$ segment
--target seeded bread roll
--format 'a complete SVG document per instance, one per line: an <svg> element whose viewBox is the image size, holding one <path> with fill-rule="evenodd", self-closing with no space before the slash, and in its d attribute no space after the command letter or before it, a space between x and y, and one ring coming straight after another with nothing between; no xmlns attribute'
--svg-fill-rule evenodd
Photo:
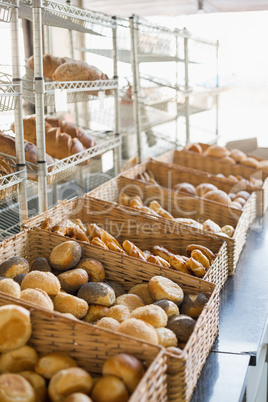
<svg viewBox="0 0 268 402"><path fill-rule="evenodd" d="M130 316L130 312L128 308L124 305L117 305L110 307L110 308L107 313L107 317L110 317L115 319L116 320L120 323L122 322Z"/></svg>
<svg viewBox="0 0 268 402"><path fill-rule="evenodd" d="M122 380L115 376L111 375L107 375L97 380L93 388L91 395L94 402L127 402L129 399L129 395L126 387Z"/></svg>
<svg viewBox="0 0 268 402"><path fill-rule="evenodd" d="M185 315L187 315L195 319L197 319L201 313L205 305L208 301L209 300L207 296L201 293L197 294L189 294L185 295L183 302L181 305L181 313Z"/></svg>
<svg viewBox="0 0 268 402"><path fill-rule="evenodd" d="M0 280L0 292L4 293L17 298L20 298L21 290L19 284L12 279L10 278L5 278Z"/></svg>
<svg viewBox="0 0 268 402"><path fill-rule="evenodd" d="M22 290L21 293L21 299L38 305L39 306L47 309L51 311L55 310L54 309L53 303L47 293L41 289L35 288L37 289L27 288L29 289Z"/></svg>
<svg viewBox="0 0 268 402"><path fill-rule="evenodd" d="M38 270L39 271L47 272L51 272L51 267L47 259L43 257L38 257L31 261L30 266L30 271Z"/></svg>
<svg viewBox="0 0 268 402"><path fill-rule="evenodd" d="M103 305L109 307L114 304L115 300L115 295L114 291L110 286L103 282L89 282L81 287L78 292L78 297L79 297L83 299L89 304L98 304Z"/></svg>
<svg viewBox="0 0 268 402"><path fill-rule="evenodd" d="M129 318L121 323L118 328L118 332L132 336L138 338L156 345L158 345L158 337L154 327L151 325L139 319L133 318Z"/></svg>
<svg viewBox="0 0 268 402"><path fill-rule="evenodd" d="M167 315L163 309L156 305L153 304L142 307L140 307L136 309L130 314L130 318L136 318L146 322L150 324L155 328L161 327L165 327L167 323L168 319Z"/></svg>
<svg viewBox="0 0 268 402"><path fill-rule="evenodd" d="M93 402L91 398L88 396L82 393L76 392L78 393L74 393L66 397L63 401L64 402Z"/></svg>
<svg viewBox="0 0 268 402"><path fill-rule="evenodd" d="M59 312L64 313L70 313L76 318L80 319L85 316L88 310L88 303L84 300L79 297L74 296L66 293L60 292L54 297L53 298L54 309Z"/></svg>
<svg viewBox="0 0 268 402"><path fill-rule="evenodd" d="M34 390L28 381L20 375L8 373L6 374L0 375L0 398L1 402L36 402Z"/></svg>
<svg viewBox="0 0 268 402"><path fill-rule="evenodd" d="M58 276L58 280L59 280L61 285L61 289L65 290L68 293L74 294L76 292L80 289L82 285L86 284L88 281L88 276L87 272L83 269L79 268L76 268L62 273Z"/></svg>
<svg viewBox="0 0 268 402"><path fill-rule="evenodd" d="M76 266L80 260L82 253L81 246L77 242L73 241L68 241L60 244L53 249L49 257L49 261L52 267L57 270L64 271L72 268Z"/></svg>
<svg viewBox="0 0 268 402"><path fill-rule="evenodd" d="M105 273L103 265L98 261L93 259L88 258L84 258L80 260L81 261L77 264L76 268L80 268L86 271L88 275L88 281L91 282L102 282L105 278Z"/></svg>
<svg viewBox="0 0 268 402"><path fill-rule="evenodd" d="M28 273L29 271L29 265L27 260L21 257L15 256L4 262L0 265L0 276L2 276L8 278L12 278L12 279L16 276L23 273Z"/></svg>
<svg viewBox="0 0 268 402"><path fill-rule="evenodd" d="M169 279L161 276L156 276L152 278L151 278L149 282L149 291L153 299L156 301L164 299L167 299L174 302L175 304L180 305L183 300L184 295L183 291L180 286L176 284L176 283Z"/></svg>
<svg viewBox="0 0 268 402"><path fill-rule="evenodd" d="M116 298L121 295L126 293L126 292L122 286L118 283L113 281L107 281L104 283L106 283L112 287L115 293Z"/></svg>
<svg viewBox="0 0 268 402"><path fill-rule="evenodd" d="M63 352L51 352L40 357L37 361L35 365L35 372L39 374L43 377L47 379L50 379L53 375L62 370L65 369L73 367L77 367L77 365L75 361L70 356Z"/></svg>
<svg viewBox="0 0 268 402"><path fill-rule="evenodd" d="M109 309L108 307L101 305L93 304L89 305L89 306L87 314L83 317L83 321L90 323L95 322L106 316L107 316Z"/></svg>
<svg viewBox="0 0 268 402"><path fill-rule="evenodd" d="M129 291L130 294L134 294L140 297L146 305L152 304L154 302L149 293L148 284L149 283L140 283L142 284L138 284L131 288Z"/></svg>
<svg viewBox="0 0 268 402"><path fill-rule="evenodd" d="M167 328L163 328L163 327L161 328L156 328L156 333L157 331L159 345L163 346L164 347L171 347L171 346L175 347L178 345L178 341L174 332Z"/></svg>
<svg viewBox="0 0 268 402"><path fill-rule="evenodd" d="M196 322L194 319L186 315L181 314L177 316L170 319L167 325L167 328L171 330L175 333L177 337L179 342L181 342L186 343L191 335L194 329Z"/></svg>
<svg viewBox="0 0 268 402"><path fill-rule="evenodd" d="M8 372L16 373L27 370L33 371L36 361L37 363L38 357L37 352L31 347L26 345L18 349L3 353L0 357L0 374Z"/></svg>
<svg viewBox="0 0 268 402"><path fill-rule="evenodd" d="M117 297L114 304L117 305L122 305L126 306L129 310L131 312L137 308L140 307L144 306L145 304L142 299L138 296L134 294L124 294L118 297Z"/></svg>
<svg viewBox="0 0 268 402"><path fill-rule="evenodd" d="M173 302L169 300L162 299L154 303L154 305L161 307L165 312L168 318L170 318L179 314L179 309L177 305Z"/></svg>
<svg viewBox="0 0 268 402"><path fill-rule="evenodd" d="M39 402L45 402L45 401L47 397L47 392L45 379L41 376L33 371L24 371L17 373L21 376L27 380L33 388L35 393L35 400Z"/></svg>
<svg viewBox="0 0 268 402"><path fill-rule="evenodd" d="M27 274L25 273L21 274L20 274L14 277L13 280L19 284L21 286L22 281Z"/></svg>
<svg viewBox="0 0 268 402"><path fill-rule="evenodd" d="M30 272L29 272L23 280L21 284L21 289L23 290L29 288L34 288L32 289L38 288L43 290L50 296L55 296L60 291L61 287L60 283L58 279L55 275L50 272L34 271Z"/></svg>
<svg viewBox="0 0 268 402"><path fill-rule="evenodd" d="M16 349L20 348L26 344L30 337L32 332L31 324L30 319L30 312L26 309L22 307L9 304L11 305L0 306L0 352L7 352Z"/></svg>
<svg viewBox="0 0 268 402"><path fill-rule="evenodd" d="M109 329L113 331L117 331L120 325L118 321L111 317L104 317L97 321L96 325L103 328Z"/></svg>

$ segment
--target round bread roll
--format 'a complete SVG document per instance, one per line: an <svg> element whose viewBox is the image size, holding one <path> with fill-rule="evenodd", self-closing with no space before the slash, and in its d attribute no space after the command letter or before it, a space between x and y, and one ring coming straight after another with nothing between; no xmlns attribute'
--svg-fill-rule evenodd
<svg viewBox="0 0 268 402"><path fill-rule="evenodd" d="M30 271L38 270L39 271L47 272L51 272L51 267L47 259L43 257L38 257L31 261L30 266Z"/></svg>
<svg viewBox="0 0 268 402"><path fill-rule="evenodd" d="M14 277L13 280L19 284L20 286L22 282L22 281L27 274L25 273L21 274L20 274Z"/></svg>
<svg viewBox="0 0 268 402"><path fill-rule="evenodd" d="M107 317L110 317L116 320L120 323L122 322L130 316L130 312L128 308L124 305L117 305L110 307L110 308L107 313Z"/></svg>
<svg viewBox="0 0 268 402"><path fill-rule="evenodd" d="M59 292L53 299L54 309L59 312L64 313L70 313L76 318L80 319L85 316L88 310L88 305L86 301L78 297L65 293Z"/></svg>
<svg viewBox="0 0 268 402"><path fill-rule="evenodd" d="M129 291L130 294L134 294L140 297L146 306L153 303L153 300L149 294L148 283L140 283L142 284L138 284L131 288Z"/></svg>
<svg viewBox="0 0 268 402"><path fill-rule="evenodd" d="M52 267L57 270L64 271L72 268L76 266L80 260L82 253L81 246L77 242L73 241L67 241L60 244L54 248L50 254L49 258L49 262Z"/></svg>
<svg viewBox="0 0 268 402"><path fill-rule="evenodd" d="M104 376L109 375L114 375L120 378L124 383L128 390L130 394L133 393L143 376L145 372L143 365L140 360L139 360L134 356L125 353L121 353L111 357L107 359L103 366L102 372Z"/></svg>
<svg viewBox="0 0 268 402"><path fill-rule="evenodd" d="M221 231L221 227L218 225L213 221L209 219L207 219L207 220L203 222L203 229L213 233L217 233Z"/></svg>
<svg viewBox="0 0 268 402"><path fill-rule="evenodd" d="M204 155L205 155L217 158L223 158L229 156L230 152L227 148L217 145L212 145L208 147L204 153Z"/></svg>
<svg viewBox="0 0 268 402"><path fill-rule="evenodd" d="M88 258L84 258L80 260L80 261L76 267L76 268L80 268L86 271L88 275L88 281L91 282L100 282L104 281L105 277L105 273L103 265L99 261L92 259Z"/></svg>
<svg viewBox="0 0 268 402"><path fill-rule="evenodd" d="M24 371L17 373L21 376L27 380L30 384L34 390L35 394L35 400L39 402L44 402L46 399L47 395L47 391L46 382L44 378L38 374L33 371Z"/></svg>
<svg viewBox="0 0 268 402"><path fill-rule="evenodd" d="M164 299L168 299L168 300L172 301L178 305L180 305L183 300L184 295L183 291L180 286L176 284L176 283L169 279L161 276L155 276L149 280L149 291L153 299L156 301Z"/></svg>
<svg viewBox="0 0 268 402"><path fill-rule="evenodd" d="M230 165L235 165L236 163L236 162L232 157L228 156L227 156L223 158L222 157L221 161L227 163L232 164Z"/></svg>
<svg viewBox="0 0 268 402"><path fill-rule="evenodd" d="M165 312L168 318L170 318L179 314L179 309L177 305L173 302L169 300L167 300L163 299L153 303L156 305L162 308Z"/></svg>
<svg viewBox="0 0 268 402"><path fill-rule="evenodd" d="M54 309L53 303L52 301L46 292L41 289L35 288L37 289L27 288L29 289L22 290L21 293L21 299L35 304L51 311L55 310Z"/></svg>
<svg viewBox="0 0 268 402"><path fill-rule="evenodd" d="M181 314L187 315L195 319L197 319L201 313L205 305L208 301L209 300L207 296L201 293L197 294L189 294L185 295L183 302L180 307L181 311Z"/></svg>
<svg viewBox="0 0 268 402"><path fill-rule="evenodd" d="M38 359L37 352L31 346L26 345L18 349L3 353L0 357L0 374L8 372L17 373L21 371L29 370L33 372L35 364Z"/></svg>
<svg viewBox="0 0 268 402"><path fill-rule="evenodd" d="M249 192L242 190L236 193L236 198L240 197L246 199L244 200L248 200L248 198L249 198L251 194Z"/></svg>
<svg viewBox="0 0 268 402"><path fill-rule="evenodd" d="M158 345L158 337L154 327L151 325L139 319L133 318L129 318L121 323L118 328L118 332L138 338L156 345Z"/></svg>
<svg viewBox="0 0 268 402"><path fill-rule="evenodd" d="M188 195L195 195L195 188L192 184L188 183L178 183L172 188L176 191L187 194Z"/></svg>
<svg viewBox="0 0 268 402"><path fill-rule="evenodd" d="M115 300L115 295L114 291L110 286L103 282L88 282L88 283L84 285L79 289L78 293L78 297L82 298L83 299L89 304L98 304L103 305L109 307L114 304Z"/></svg>
<svg viewBox="0 0 268 402"><path fill-rule="evenodd" d="M50 272L34 271L30 272L29 272L23 280L21 284L21 289L23 290L29 288L37 288L41 289L46 292L49 296L54 296L59 293L61 287L60 283L58 279L55 275Z"/></svg>
<svg viewBox="0 0 268 402"><path fill-rule="evenodd" d="M201 154L203 153L203 150L200 144L196 143L193 143L186 145L185 150L191 151L196 153Z"/></svg>
<svg viewBox="0 0 268 402"><path fill-rule="evenodd" d="M91 398L88 396L82 393L73 393L64 399L63 402L93 402Z"/></svg>
<svg viewBox="0 0 268 402"><path fill-rule="evenodd" d="M134 294L124 294L118 297L117 297L114 304L117 305L123 305L127 307L129 309L130 313L137 308L140 307L144 306L145 304L142 299L138 296Z"/></svg>
<svg viewBox="0 0 268 402"><path fill-rule="evenodd" d="M231 237L233 237L235 230L233 227L234 226L228 225L226 225L221 228L221 232L222 232L228 236Z"/></svg>
<svg viewBox="0 0 268 402"><path fill-rule="evenodd" d="M159 345L163 346L164 347L169 347L174 346L172 347L177 347L178 343L176 336L174 332L167 328L156 328L156 333L157 331Z"/></svg>
<svg viewBox="0 0 268 402"><path fill-rule="evenodd" d="M106 283L112 287L115 293L116 298L121 295L126 293L126 292L122 286L118 283L113 281L107 281L104 283Z"/></svg>
<svg viewBox="0 0 268 402"><path fill-rule="evenodd" d="M231 204L231 200L227 193L221 190L212 190L214 191L210 191L204 195L204 198L210 200L221 203L225 205L229 205Z"/></svg>
<svg viewBox="0 0 268 402"><path fill-rule="evenodd" d="M192 318L186 315L181 314L177 316L170 319L167 325L167 328L173 331L177 337L179 342L181 342L186 343L188 340L194 329L194 328L196 321Z"/></svg>
<svg viewBox="0 0 268 402"><path fill-rule="evenodd" d="M77 365L75 361L70 356L63 352L51 352L40 357L37 361L35 365L35 371L42 376L47 379L49 379L58 372L65 369L73 367L77 367Z"/></svg>
<svg viewBox="0 0 268 402"><path fill-rule="evenodd" d="M0 376L0 402L36 402L35 394L34 390L28 381L23 377L17 374L4 374Z"/></svg>
<svg viewBox="0 0 268 402"><path fill-rule="evenodd" d="M146 322L150 324L155 328L161 327L165 327L167 323L168 319L167 315L163 309L156 305L153 304L142 307L140 307L136 309L130 314L130 318L136 318Z"/></svg>
<svg viewBox="0 0 268 402"><path fill-rule="evenodd" d="M246 201L244 198L240 197L236 197L234 200L234 202L236 202L240 203L242 207L245 205Z"/></svg>
<svg viewBox="0 0 268 402"><path fill-rule="evenodd" d="M25 345L28 341L31 335L32 331L30 319L30 312L26 309L22 307L9 304L11 305L0 306L0 352L8 352L12 350L20 348Z"/></svg>
<svg viewBox="0 0 268 402"><path fill-rule="evenodd" d="M8 278L13 278L18 275L21 274L30 272L29 271L29 265L27 260L21 257L15 256L0 264L0 276L2 276Z"/></svg>
<svg viewBox="0 0 268 402"><path fill-rule="evenodd" d="M89 394L93 385L93 380L90 374L81 368L76 367L72 367L57 372L51 379L49 383L48 390L49 396L53 402L62 402L63 399L69 395L78 392Z"/></svg>
<svg viewBox="0 0 268 402"><path fill-rule="evenodd" d="M230 152L230 157L234 159L235 161L239 163L245 159L247 157L246 154L238 149L232 149Z"/></svg>
<svg viewBox="0 0 268 402"><path fill-rule="evenodd" d="M202 183L198 185L195 190L195 195L199 196L197 197L202 197L210 191L218 190L216 186L210 183Z"/></svg>
<svg viewBox="0 0 268 402"><path fill-rule="evenodd" d="M80 289L82 285L86 284L88 281L88 276L87 272L83 269L79 268L76 268L62 273L58 276L58 280L59 280L61 285L61 289L62 289L68 293L72 294L76 292Z"/></svg>
<svg viewBox="0 0 268 402"><path fill-rule="evenodd" d="M255 168L259 168L259 164L258 160L252 157L247 157L240 162L241 164Z"/></svg>
<svg viewBox="0 0 268 402"><path fill-rule="evenodd" d="M129 398L129 395L126 387L122 380L115 376L111 375L107 375L97 380L92 390L91 396L94 402L127 402Z"/></svg>
<svg viewBox="0 0 268 402"><path fill-rule="evenodd" d="M0 292L7 294L16 298L20 298L21 290L19 284L12 279L10 278L5 278L0 280Z"/></svg>
<svg viewBox="0 0 268 402"><path fill-rule="evenodd" d="M111 317L104 317L97 321L96 325L99 327L105 328L113 331L117 331L120 325L118 321Z"/></svg>
<svg viewBox="0 0 268 402"><path fill-rule="evenodd" d="M92 304L93 305L89 305L89 306L87 314L83 317L83 321L90 323L95 322L108 315L109 309L108 307L102 305Z"/></svg>

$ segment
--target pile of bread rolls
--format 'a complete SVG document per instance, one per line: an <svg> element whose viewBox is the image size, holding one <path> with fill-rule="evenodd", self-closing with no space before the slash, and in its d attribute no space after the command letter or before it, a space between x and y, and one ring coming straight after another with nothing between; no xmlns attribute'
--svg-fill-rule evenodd
<svg viewBox="0 0 268 402"><path fill-rule="evenodd" d="M138 385L145 372L142 362L130 354L120 353L107 359L102 368L102 376L94 379L91 374L78 366L75 360L64 352L52 352L39 356L35 349L27 344L30 339L32 331L29 310L17 305L5 305L0 308L0 333L4 335L0 337L0 402L78 402L127 401Z"/></svg>

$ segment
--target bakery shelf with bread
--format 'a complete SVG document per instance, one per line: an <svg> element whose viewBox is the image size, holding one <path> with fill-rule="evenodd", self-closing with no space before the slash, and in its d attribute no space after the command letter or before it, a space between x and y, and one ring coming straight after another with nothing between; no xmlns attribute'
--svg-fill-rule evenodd
<svg viewBox="0 0 268 402"><path fill-rule="evenodd" d="M191 314L189 309L198 294L202 294L199 304L204 306L197 314L193 331L182 350L174 348L166 352L168 366L167 370L168 400L177 400L188 401L192 393L203 365L217 334L218 327L219 289L212 283L159 266L155 266L142 260L138 262L127 256L82 242L78 242L82 250L82 257L93 259L102 263L105 270L105 277L113 287L114 291L122 290L139 299L138 294L142 297L146 297L145 287L154 277L151 291L163 292L166 288L164 284L174 282L174 292L181 296L183 292L188 310L183 309L183 303L180 308L182 313L181 318L186 314ZM46 328L50 330L54 324L57 328L57 333L53 337L52 349L44 350L46 352L61 350L62 338L66 352L74 352L70 355L79 362L87 358L94 357L96 352L107 358L107 351L97 347L98 343L93 343L91 348L87 346L87 353L78 347L80 338L84 346L93 335L97 334L100 342L104 341L109 346L109 355L118 351L113 347L117 345L124 346L124 339L130 340L134 339L133 335L127 335L127 329L122 329L119 334L98 325L93 325L83 321L74 320L55 311L45 311L50 320L46 323ZM41 255L48 260L50 255L54 262L56 256L55 251L51 254L57 247L68 247L70 239L36 228L37 229L25 230L0 244L0 264L15 256L32 261L38 259ZM14 298L1 293L0 301L7 297L15 304L19 304L38 311L37 317L41 317L43 309L27 301ZM177 308L174 302L163 304L160 300L155 304L171 315L176 313ZM151 354L148 342L142 341L144 347L140 348L135 356L142 359L142 355L145 349L152 360L156 355ZM119 309L113 306L106 320L111 321L113 316L118 319ZM37 331L36 336L44 345L47 334L43 334ZM139 316L136 320L142 319L142 311L136 309L135 315ZM100 371L99 361L95 358L96 371ZM177 330L176 319L171 330ZM132 353L132 349L127 349L127 353ZM159 299L153 292L153 297ZM117 343L112 343L115 338ZM113 286L117 283L117 289ZM19 267L23 268L22 262Z"/></svg>
<svg viewBox="0 0 268 402"><path fill-rule="evenodd" d="M185 225L191 228L192 232L208 234L215 233L215 235L227 243L228 265L228 275L233 274L246 240L250 210L249 209L232 211L225 205L220 204L216 205L207 200L201 200L196 197L188 197L183 194L179 194L174 191L158 186L153 186L147 183L119 176L93 190L88 194L92 197L106 201L118 203L127 208L134 208L138 213L156 216L160 219L173 219L173 223L181 227L182 233Z"/></svg>
<svg viewBox="0 0 268 402"><path fill-rule="evenodd" d="M108 396L113 400L118 400L134 402L143 401L167 401L166 362L166 357L160 347L152 345L145 344L140 341L94 327L82 325L72 319L67 319L60 314L35 308L28 303L20 301L6 295L0 295L0 304L1 327L8 336L8 340L2 338L0 345L1 351L0 398L2 402L17 400L19 387L19 398L28 402L61 401L85 402L107 400ZM11 385L7 393L6 381Z"/></svg>
<svg viewBox="0 0 268 402"><path fill-rule="evenodd" d="M187 254L189 245L201 245L210 250L211 255L210 268L205 268L197 263L201 270L196 274L205 279L217 284L222 287L228 276L228 269L227 246L223 240L215 237L216 235L193 232L190 227L185 226L183 229L177 225L150 216L146 216L134 210L128 210L118 205L85 196L71 201L63 201L59 205L36 217L24 222L24 227L33 227L38 226L45 230L49 230L62 236L68 234L80 241L85 241L94 245L108 249L112 252L117 252L130 259L136 258L147 263L168 267L170 266L169 262L149 256L148 262L142 251L149 250L152 255L155 246L161 246L172 251L172 254L191 257ZM190 271L180 266L176 268L169 268L189 273ZM78 225L79 229L72 236L72 227ZM77 219L81 221L81 225Z"/></svg>

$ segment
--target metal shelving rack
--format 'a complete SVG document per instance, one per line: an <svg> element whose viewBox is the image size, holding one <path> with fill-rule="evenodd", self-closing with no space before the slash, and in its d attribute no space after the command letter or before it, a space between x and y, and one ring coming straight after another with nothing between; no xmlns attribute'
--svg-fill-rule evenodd
<svg viewBox="0 0 268 402"><path fill-rule="evenodd" d="M23 85L23 98L34 104L36 109L36 135L38 154L38 166L27 164L30 176L37 175L38 181L38 193L39 213L47 209L47 184L55 184L66 176L76 172L93 158L109 150L114 150L115 175L120 172L121 160L121 142L119 120L118 86L117 67L117 22L115 18L103 14L74 7L68 4L62 4L54 1L30 0L21 0L20 5L20 16L33 21L34 65L34 73L32 77L26 74ZM56 162L48 167L45 161L45 141L44 110L45 106L55 106L55 90L67 92L67 103L87 102L98 98L98 92L113 91L115 116L113 134L109 133L106 137L100 136L95 132L97 140L97 145L91 148ZM45 82L43 72L42 25L57 27L93 35L102 36L105 30L111 30L113 39L113 59L114 73L113 79L109 80L93 81Z"/></svg>

